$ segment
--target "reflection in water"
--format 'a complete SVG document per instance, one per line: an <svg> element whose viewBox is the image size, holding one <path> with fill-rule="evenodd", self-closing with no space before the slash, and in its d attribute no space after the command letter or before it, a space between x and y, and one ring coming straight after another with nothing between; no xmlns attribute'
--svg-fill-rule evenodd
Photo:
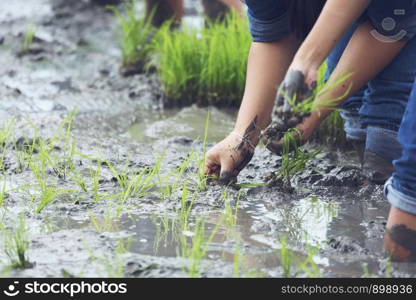
<svg viewBox="0 0 416 300"><path fill-rule="evenodd" d="M210 113L209 128L207 142L217 142L221 140L231 132L234 125L235 111L226 111L213 108L203 108L192 106L180 110L174 109L159 111L141 111L137 112L139 121L131 126L129 130L131 137L141 142L146 142L150 143L156 140L183 137L194 140L198 139L202 141L205 130L205 121L209 112Z"/></svg>

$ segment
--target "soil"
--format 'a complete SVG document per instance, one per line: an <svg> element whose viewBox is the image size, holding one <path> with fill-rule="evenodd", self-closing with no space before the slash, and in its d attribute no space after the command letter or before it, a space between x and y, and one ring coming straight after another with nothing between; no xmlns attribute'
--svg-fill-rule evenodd
<svg viewBox="0 0 416 300"><path fill-rule="evenodd" d="M73 193L64 193L38 214L34 201L24 187L36 181L29 167L19 167L18 155L35 136L35 127L43 140L51 139L71 110L77 108L72 134L76 142L77 152L111 162L116 169L123 170L127 164L131 171L154 165L157 154L164 154L163 165L165 170L175 169L192 150L202 151L202 140L207 112L211 113L208 148L232 129L237 111L225 111L211 107L203 108L164 109L162 103L163 94L156 74L143 74L124 78L118 74L120 55L115 37L117 25L115 18L94 1L34 0L0 1L0 112L0 127L14 119L13 136L20 146L14 149L9 144L5 155L7 193L1 211L4 228L13 230L21 215L25 216L28 229L29 246L27 257L34 267L23 269L9 269L7 257L0 251L1 270L4 276L19 277L103 276L160 277L187 277L188 260L178 255L179 245L172 230L163 231L163 223L175 216L180 200L176 194L162 201L156 192L141 198L128 198L122 213L111 221L108 229L98 233L89 216L96 216L99 222L104 223L106 211L115 207L112 197L94 201L91 192L83 193L70 179L58 175L48 168L48 181L59 189L72 189ZM363 264L367 265L370 274L385 276L389 263L381 247L389 205L383 197L382 187L370 184L363 179L354 154L348 151L330 150L321 153L302 174L293 179L294 193L285 193L278 184L242 188L235 231L231 237L222 225L216 233L200 266L202 277L233 277L235 249L238 245L242 271L240 275L284 276L280 261L280 237L285 235L289 248L294 251L297 263L306 260L311 246L318 247L312 258L323 277L364 277ZM192 211L193 219L203 215L207 231L213 230L225 208L223 197L224 187L214 183L209 184L207 190L197 194ZM279 170L280 158L260 146L253 159L239 177L239 183L253 184L265 182ZM120 187L107 166L103 164L99 184L99 191L116 194ZM36 28L34 43L24 55L18 55L22 38L32 23ZM77 155L75 169L86 176L97 166L97 162ZM392 263L392 276L414 276L416 271L412 265ZM228 198L234 205L240 191L229 187ZM131 242L125 251L118 253L120 241ZM52 151L59 157L64 156L62 144ZM297 276L308 276L302 270Z"/></svg>

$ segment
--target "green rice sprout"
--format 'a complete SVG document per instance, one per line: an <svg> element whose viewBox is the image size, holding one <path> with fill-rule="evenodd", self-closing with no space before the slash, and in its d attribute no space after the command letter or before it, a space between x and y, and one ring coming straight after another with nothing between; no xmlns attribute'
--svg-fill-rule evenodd
<svg viewBox="0 0 416 300"><path fill-rule="evenodd" d="M124 13L116 7L112 6L108 6L108 9L112 11L118 20L120 27L120 31L118 39L122 54L122 68L130 69L139 72L144 71L144 66L149 62L153 49L150 39L154 33L154 29L151 23L152 16L149 18L137 17L136 0L129 0L125 2L124 9Z"/></svg>
<svg viewBox="0 0 416 300"><path fill-rule="evenodd" d="M14 124L15 122L16 121L12 120L9 122L4 123L0 129L0 147L1 151L0 156L0 171L5 174L5 163L4 165L7 148L9 142L10 142Z"/></svg>
<svg viewBox="0 0 416 300"><path fill-rule="evenodd" d="M347 144L347 140L346 135L344 129L344 121L340 114L342 110L336 109L320 124L320 126L314 137L318 141L327 145L334 147L342 148Z"/></svg>
<svg viewBox="0 0 416 300"><path fill-rule="evenodd" d="M27 257L27 252L29 245L28 235L27 230L26 221L23 215L21 215L19 221L17 228L12 231L7 229L1 224L0 226L3 232L4 238L4 243L3 245L4 249L4 253L9 260L12 268L29 268L33 266L29 261Z"/></svg>
<svg viewBox="0 0 416 300"><path fill-rule="evenodd" d="M189 244L187 238L183 233L180 238L181 250L181 256L187 259L188 263L187 268L189 277L193 278L200 277L201 273L200 265L202 261L206 256L209 247L213 239L217 232L219 227L223 221L222 219L216 224L208 236L205 227L205 221L201 218L197 218L194 225L193 230L193 235Z"/></svg>
<svg viewBox="0 0 416 300"><path fill-rule="evenodd" d="M21 46L20 51L20 55L23 55L28 53L33 42L36 32L36 27L34 26L30 26L24 35L23 37Z"/></svg>
<svg viewBox="0 0 416 300"><path fill-rule="evenodd" d="M318 248L310 246L311 245L306 245L307 253L307 258L300 264L299 269L303 271L310 278L319 278L323 277L318 265L315 263L314 258L315 254L320 250Z"/></svg>
<svg viewBox="0 0 416 300"><path fill-rule="evenodd" d="M295 128L285 133L283 138L283 142L282 163L278 175L279 178L283 180L286 185L290 187L293 176L305 170L309 161L315 158L320 152L320 150L317 150L309 152L303 151L298 145L296 136L300 136L300 131Z"/></svg>
<svg viewBox="0 0 416 300"><path fill-rule="evenodd" d="M179 216L181 231L188 231L189 229L189 221L192 209L196 195L196 192L192 195L190 200L189 201L188 190L186 183L185 183L182 190L181 205L179 213Z"/></svg>
<svg viewBox="0 0 416 300"><path fill-rule="evenodd" d="M3 184L0 190L0 207L2 207L5 199L6 193L6 177L4 174L3 179Z"/></svg>
<svg viewBox="0 0 416 300"><path fill-rule="evenodd" d="M225 219L225 225L228 230L233 231L235 228L237 223L238 213L238 209L240 200L241 192L239 192L236 201L235 205L233 208L230 204L230 200L228 198L228 191L224 190L223 194L223 198L225 206L225 213L224 211Z"/></svg>
<svg viewBox="0 0 416 300"><path fill-rule="evenodd" d="M233 277L235 278L239 278L240 276L241 261L241 257L240 253L239 248L237 245L234 250L234 262L233 267L234 265L233 272Z"/></svg>
<svg viewBox="0 0 416 300"><path fill-rule="evenodd" d="M100 233L107 232L111 232L116 231L115 225L115 221L118 215L118 214L114 212L113 208L111 206L107 206L106 208L103 216L96 216L92 214L89 214L89 219L91 223L91 224L96 231Z"/></svg>
<svg viewBox="0 0 416 300"><path fill-rule="evenodd" d="M330 84L324 82L324 75L326 71L327 67L325 62L318 71L318 78L317 87L313 91L310 96L300 102L296 94L291 98L283 91L279 91L285 98L291 106L291 111L296 114L303 115L301 116L307 115L315 111L319 111L320 109L333 110L337 109L337 102L345 98L350 92L352 88L352 83L350 83L348 87L344 93L338 97L327 99L318 103L314 100L330 92L336 88L344 84L352 75L352 73L349 73L340 77Z"/></svg>
<svg viewBox="0 0 416 300"><path fill-rule="evenodd" d="M292 277L292 269L294 262L294 255L293 253L287 246L286 238L282 236L280 239L281 248L280 250L281 262L283 270L283 274L285 278L289 278Z"/></svg>

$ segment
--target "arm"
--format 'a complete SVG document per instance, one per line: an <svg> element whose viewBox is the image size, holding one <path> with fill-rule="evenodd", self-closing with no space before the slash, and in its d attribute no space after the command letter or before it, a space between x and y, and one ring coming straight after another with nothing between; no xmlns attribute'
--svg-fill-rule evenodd
<svg viewBox="0 0 416 300"><path fill-rule="evenodd" d="M357 29L333 73L328 82L329 86L338 79L347 74L353 74L349 79L342 84L325 94L318 97L315 101L317 109L311 116L305 119L303 123L299 127L303 133L303 140L307 140L323 120L333 111L333 107L338 106L351 96L386 67L406 45L406 41L399 41L388 43L376 39L372 33L373 27L368 22L363 24ZM332 105L328 109L328 101L342 96L344 96ZM353 88L348 91L350 84Z"/></svg>
<svg viewBox="0 0 416 300"><path fill-rule="evenodd" d="M363 12L369 4L371 0L360 0L348 1L347 5L344 0L328 0L323 9L321 14L310 33L299 49L289 69L294 70L302 71L305 78L305 82L309 87L317 78L317 71L319 67L335 46L339 40L346 31Z"/></svg>
<svg viewBox="0 0 416 300"><path fill-rule="evenodd" d="M225 182L235 179L238 174L250 160L253 154L255 146L258 142L261 130L266 127L269 123L277 88L284 76L298 46L298 42L295 38L290 36L278 42L272 43L253 43L249 54L247 75L245 92L233 133L215 146L207 153L206 160L205 173L212 175L220 175L220 179Z"/></svg>

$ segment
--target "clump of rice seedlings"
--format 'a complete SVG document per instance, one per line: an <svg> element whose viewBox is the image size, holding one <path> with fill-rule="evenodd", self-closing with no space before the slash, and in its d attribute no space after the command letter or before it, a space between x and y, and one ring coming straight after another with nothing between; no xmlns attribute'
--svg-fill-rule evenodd
<svg viewBox="0 0 416 300"><path fill-rule="evenodd" d="M1 188L0 189L0 207L2 207L6 196L6 177L4 174L3 179L3 184Z"/></svg>
<svg viewBox="0 0 416 300"><path fill-rule="evenodd" d="M88 193L88 189L86 181L84 175L79 171L74 168L72 168L72 172L70 176L70 179L75 182L75 183L83 192Z"/></svg>
<svg viewBox="0 0 416 300"><path fill-rule="evenodd" d="M11 268L29 268L33 266L29 261L27 257L27 252L29 245L28 235L27 230L25 218L21 214L19 221L18 227L12 231L5 229L4 225L0 225L3 232L4 238L4 252L10 262Z"/></svg>
<svg viewBox="0 0 416 300"><path fill-rule="evenodd" d="M37 208L35 212L40 213L46 206L54 201L62 191L53 185L49 185L47 179L47 166L51 159L48 153L48 145L41 140L40 139L39 146L39 156L35 159L29 160L28 164L35 178L40 194Z"/></svg>
<svg viewBox="0 0 416 300"><path fill-rule="evenodd" d="M117 213L114 213L114 212L111 206L107 206L105 210L104 215L96 216L92 214L89 214L89 219L92 225L96 231L100 233L107 232L111 232L115 231L116 228L114 227L115 223L114 222L117 217Z"/></svg>
<svg viewBox="0 0 416 300"><path fill-rule="evenodd" d="M225 225L227 229L231 231L235 229L237 222L237 217L239 202L240 200L241 192L239 192L237 197L236 202L234 207L230 205L230 201L228 198L228 194L227 190L224 190L223 195L224 202L225 208L224 216L225 220Z"/></svg>
<svg viewBox="0 0 416 300"><path fill-rule="evenodd" d="M181 205L179 212L179 222L181 229L182 232L190 230L189 229L189 221L192 209L196 195L196 191L189 200L188 193L189 195L188 189L186 183L185 183L182 190Z"/></svg>
<svg viewBox="0 0 416 300"><path fill-rule="evenodd" d="M147 194L154 186L154 178L157 172L158 166L153 168L147 167L143 168L140 172L134 172L131 174L129 174L128 163L126 163L125 170L122 172L118 172L114 166L110 162L106 162L107 167L109 168L113 175L116 179L121 189L119 197L117 202L118 208L118 213L121 213L124 205L128 198L135 196L140 198Z"/></svg>
<svg viewBox="0 0 416 300"><path fill-rule="evenodd" d="M200 266L202 261L206 256L208 248L211 243L213 238L217 232L219 227L222 223L222 220L216 224L208 236L205 227L205 221L201 218L195 219L195 224L193 228L193 231L190 243L188 243L187 236L183 234L180 236L181 252L181 256L189 262L186 268L188 272L189 277L193 278L200 277L201 273Z"/></svg>
<svg viewBox="0 0 416 300"><path fill-rule="evenodd" d="M317 150L308 152L303 150L299 147L298 142L296 136L300 134L298 129L293 129L287 132L286 132L283 138L283 144L282 163L278 174L278 178L282 180L286 187L291 187L291 183L293 176L305 170L307 166L309 161L315 158L320 152L320 150Z"/></svg>
<svg viewBox="0 0 416 300"><path fill-rule="evenodd" d="M340 148L344 147L347 143L346 134L344 130L344 121L340 114L340 110L336 109L322 122L319 128L314 137L318 141L327 145Z"/></svg>
<svg viewBox="0 0 416 300"><path fill-rule="evenodd" d="M163 241L163 245L166 247L168 240L169 232L171 232L175 233L175 229L176 221L174 218L169 218L169 217L166 212L165 212L163 216L157 217L152 217L152 222L155 224L156 228L156 232L153 247L154 254L157 255L160 248L160 245Z"/></svg>
<svg viewBox="0 0 416 300"><path fill-rule="evenodd" d="M244 91L246 68L246 60L251 42L247 21L235 14L228 14L223 23L212 23L201 30L183 27L181 31L172 32L168 23L158 31L155 41L155 52L159 55L156 64L166 98L166 104L173 104L188 105L196 103L200 105L239 106Z"/></svg>
<svg viewBox="0 0 416 300"><path fill-rule="evenodd" d="M122 61L120 71L124 76L134 75L135 74L144 72L145 66L149 61L152 53L152 45L151 40L155 30L151 24L151 18L137 17L136 0L127 0L124 6L124 12L117 8L112 6L107 6L115 15L120 25L120 30L118 38L122 54Z"/></svg>
<svg viewBox="0 0 416 300"><path fill-rule="evenodd" d="M36 32L36 28L33 26L31 26L26 32L23 36L21 45L19 53L19 57L20 56L27 54L29 52L30 48L33 43Z"/></svg>
<svg viewBox="0 0 416 300"><path fill-rule="evenodd" d="M311 245L306 245L307 253L307 258L300 264L299 269L303 271L309 278L319 278L323 277L322 273L317 264L315 263L314 258L315 254L320 250L318 248L310 246Z"/></svg>

